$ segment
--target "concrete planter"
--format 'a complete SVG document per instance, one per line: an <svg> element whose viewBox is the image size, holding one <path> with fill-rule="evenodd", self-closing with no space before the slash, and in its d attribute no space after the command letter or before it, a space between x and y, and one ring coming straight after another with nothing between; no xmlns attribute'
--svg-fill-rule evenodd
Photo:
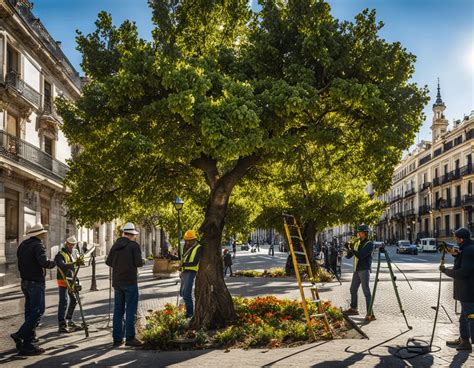
<svg viewBox="0 0 474 368"><path fill-rule="evenodd" d="M155 258L154 261L153 273L155 277L160 278L167 278L175 276L177 274L179 266L179 262L161 258Z"/></svg>

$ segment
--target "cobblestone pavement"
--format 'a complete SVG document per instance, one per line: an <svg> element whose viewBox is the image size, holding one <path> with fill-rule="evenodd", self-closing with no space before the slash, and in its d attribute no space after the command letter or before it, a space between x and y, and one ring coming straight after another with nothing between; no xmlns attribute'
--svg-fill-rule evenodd
<svg viewBox="0 0 474 368"><path fill-rule="evenodd" d="M17 329L22 320L23 299L18 287L0 289L0 364L11 367L96 366L115 366L122 365L145 366L233 366L360 367L474 367L474 356L446 348L443 341L457 335L457 322L451 323L445 313L441 312L434 344L441 347L440 351L410 360L402 360L393 356L399 346L404 346L409 337L417 337L429 341L434 313L432 308L436 303L439 272L437 272L439 255L421 253L417 256L399 256L390 248L391 258L406 274L411 284L411 290L399 271L395 270L397 278L396 282L407 318L414 330L408 331L400 312L386 266L382 270L375 305L377 321L362 327L369 336L369 340L347 339L306 345L296 348L270 350L260 349L223 351L215 350L172 352L161 352L127 349L110 349L111 335L108 317L109 303L109 289L108 268L100 262L97 269L99 291L92 292L84 291L82 297L87 319L92 328L90 338L85 340L82 333L78 332L64 336L57 333L56 313L58 296L54 281L47 284L46 312L38 332L41 345L47 349L46 354L38 357L21 358L14 354L13 342L8 335ZM151 263L140 270L140 310L143 317L149 310L161 307L166 303L176 303L178 287L177 277L158 280L153 277ZM251 296L272 294L277 296L299 299L299 293L294 279L239 278L227 277L226 282L233 295ZM265 269L284 266L287 254L276 252L274 257L269 256L265 248L258 253L238 252L233 269ZM344 260L342 286L335 282L320 285L321 297L332 301L335 306L347 307L352 266L349 260ZM456 320L452 298L452 282L443 276L442 289L442 303L453 320ZM83 269L81 277L84 290L90 288L90 269ZM359 310L365 311L361 290Z"/></svg>

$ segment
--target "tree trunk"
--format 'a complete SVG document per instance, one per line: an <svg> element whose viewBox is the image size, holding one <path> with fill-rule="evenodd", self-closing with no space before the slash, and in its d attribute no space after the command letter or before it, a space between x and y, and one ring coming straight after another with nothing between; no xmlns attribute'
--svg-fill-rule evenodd
<svg viewBox="0 0 474 368"><path fill-rule="evenodd" d="M221 251L221 241L224 224L224 220L230 194L226 192L222 186L219 186L212 191L206 212L205 219L199 230L203 233L201 241L203 247L203 251L196 279L195 292L195 312L191 324L191 328L196 330L202 328L218 328L226 325L235 319L235 312L231 295L226 286L223 275L223 265Z"/></svg>
<svg viewBox="0 0 474 368"><path fill-rule="evenodd" d="M313 274L314 276L318 268L318 265L315 258L314 253L314 246L316 234L316 225L314 220L306 220L303 225L303 238L307 253L310 263Z"/></svg>

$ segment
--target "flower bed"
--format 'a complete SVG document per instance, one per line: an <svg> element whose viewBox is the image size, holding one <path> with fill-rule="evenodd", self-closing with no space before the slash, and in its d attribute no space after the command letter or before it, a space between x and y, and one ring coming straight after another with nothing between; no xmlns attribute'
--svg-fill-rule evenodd
<svg viewBox="0 0 474 368"><path fill-rule="evenodd" d="M146 317L147 323L143 333L143 339L149 347L164 350L171 350L177 348L177 341L191 339L195 347L200 348L209 347L220 347L224 348L233 347L245 348L254 347L273 347L288 346L311 342L301 303L294 300L282 299L272 296L252 298L233 298L237 318L235 322L222 330L214 331L188 331L188 322L185 317L183 305L178 308L169 304L162 310L155 311ZM342 312L325 301L323 305L325 309L335 337L343 335L348 329L343 319ZM328 339L323 320L312 320L312 327L319 340ZM317 313L314 303L308 303L310 314Z"/></svg>
<svg viewBox="0 0 474 368"><path fill-rule="evenodd" d="M274 278L287 277L286 273L284 268L273 268L266 270L262 271L250 270L241 270L234 272L234 276L239 277L237 276L246 277L270 277ZM333 280L334 276L327 271L321 268L314 278L316 282L328 282ZM303 279L307 279L308 277L305 267L301 266L300 273Z"/></svg>

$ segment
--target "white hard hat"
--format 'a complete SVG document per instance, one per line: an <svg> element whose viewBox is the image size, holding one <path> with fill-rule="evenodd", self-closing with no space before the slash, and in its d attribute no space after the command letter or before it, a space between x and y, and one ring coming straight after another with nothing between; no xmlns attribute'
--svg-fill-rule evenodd
<svg viewBox="0 0 474 368"><path fill-rule="evenodd" d="M77 244L78 241L77 240L75 237L76 236L70 236L72 237L68 237L66 240L66 242L73 245Z"/></svg>
<svg viewBox="0 0 474 368"><path fill-rule="evenodd" d="M129 222L124 225L122 230L124 233L131 234L135 235L139 233L135 228L134 224Z"/></svg>

